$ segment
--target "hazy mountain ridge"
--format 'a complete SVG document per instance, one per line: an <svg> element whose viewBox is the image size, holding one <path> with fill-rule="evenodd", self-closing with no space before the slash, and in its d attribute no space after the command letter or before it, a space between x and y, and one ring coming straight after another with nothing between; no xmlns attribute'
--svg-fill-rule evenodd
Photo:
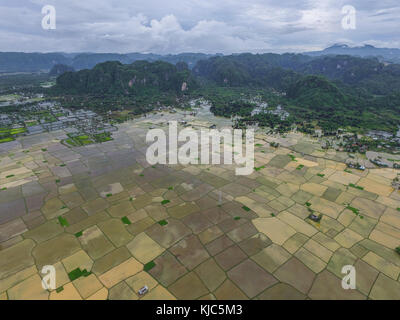
<svg viewBox="0 0 400 320"><path fill-rule="evenodd" d="M358 46L352 47L345 44L336 44L320 51L305 52L304 54L312 56L331 55L349 55L363 57L376 57L383 61L395 63L400 63L400 49L394 48L378 48L367 44L363 46Z"/></svg>
<svg viewBox="0 0 400 320"><path fill-rule="evenodd" d="M73 72L76 70L72 67L67 65L61 64L57 64L53 66L49 73L50 76L59 76L65 73L66 72Z"/></svg>
<svg viewBox="0 0 400 320"><path fill-rule="evenodd" d="M89 69L93 68L97 64L109 61L118 61L124 64L130 64L138 60L155 61L163 61L175 64L178 62L186 62L191 69L200 59L206 59L216 55L199 53L184 53L173 55L165 55L137 53L118 54L114 53L38 53L4 52L0 52L0 73L23 72L49 72L54 65L61 64L73 67L76 70Z"/></svg>
<svg viewBox="0 0 400 320"><path fill-rule="evenodd" d="M76 70L87 69L93 68L96 64L108 61L118 61L124 64L130 64L138 60L155 61L159 60L175 64L181 61L187 63L190 69L194 67L198 61L214 57L223 56L222 54L186 53L162 55L151 53L128 53L124 54L112 53L93 53L89 52L77 53L65 53L61 52L47 53L0 52L0 72L48 72L55 64L64 64L72 67ZM320 51L306 52L302 54L286 53L281 55L273 54L263 54L269 56L270 62L276 66L293 69L300 64L321 56L344 55L355 56L365 58L376 58L381 62L400 63L400 49L390 48L379 48L369 45L354 47L342 44L337 44ZM241 56L241 54L231 56Z"/></svg>
<svg viewBox="0 0 400 320"><path fill-rule="evenodd" d="M58 53L33 53L11 52L0 52L0 72L48 72L54 65L59 64L63 64L67 65L70 63L70 59L62 54Z"/></svg>

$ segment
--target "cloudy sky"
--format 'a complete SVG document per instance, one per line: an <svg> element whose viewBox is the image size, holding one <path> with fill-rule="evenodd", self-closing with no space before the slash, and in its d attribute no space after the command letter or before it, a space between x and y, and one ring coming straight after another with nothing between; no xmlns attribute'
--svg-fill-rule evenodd
<svg viewBox="0 0 400 320"><path fill-rule="evenodd" d="M70 52L146 52L163 53L196 52L210 53L307 51L321 49L335 43L343 43L358 45L367 43L382 47L400 47L400 0L395 0L0 0L0 51L51 52L59 51ZM42 28L42 8L46 5L53 5L56 11L56 30L46 30ZM356 10L356 29L343 29L342 24L343 15L342 8L346 5L352 5Z"/></svg>

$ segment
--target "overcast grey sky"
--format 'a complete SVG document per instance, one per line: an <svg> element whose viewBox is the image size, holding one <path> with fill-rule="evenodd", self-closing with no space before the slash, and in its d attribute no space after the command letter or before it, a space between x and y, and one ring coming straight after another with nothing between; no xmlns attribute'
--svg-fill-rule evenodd
<svg viewBox="0 0 400 320"><path fill-rule="evenodd" d="M51 52L57 51L72 52L145 52L164 53L197 52L212 53L305 51L322 49L334 43L346 43L356 45L368 43L380 47L400 47L400 0L202 0L0 0L0 51ZM356 7L356 30L343 30L341 23L343 17L342 8L345 4ZM41 11L44 5L53 5L56 10L56 30L43 30L41 21L44 16Z"/></svg>

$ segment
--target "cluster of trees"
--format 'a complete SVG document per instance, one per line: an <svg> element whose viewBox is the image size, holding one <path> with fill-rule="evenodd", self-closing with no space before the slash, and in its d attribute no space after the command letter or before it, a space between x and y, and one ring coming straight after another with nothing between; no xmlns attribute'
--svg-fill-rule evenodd
<svg viewBox="0 0 400 320"><path fill-rule="evenodd" d="M100 94L96 95L89 95L85 94L75 95L63 95L57 98L64 107L74 109L87 108L92 109L99 113L103 114L109 111L124 110L129 110L133 115L137 115L149 112L154 110L155 106L163 106L161 105L171 106L177 104L180 100L172 93L161 93L154 90L153 92L147 91L148 95L143 94L135 96L125 95L116 95L108 94L104 95Z"/></svg>
<svg viewBox="0 0 400 320"><path fill-rule="evenodd" d="M239 101L233 101L229 103L226 103L218 105L213 105L210 110L217 116L238 116L243 117L250 116L251 113L255 107L255 105L251 103L243 101L237 100Z"/></svg>
<svg viewBox="0 0 400 320"><path fill-rule="evenodd" d="M39 74L4 74L0 76L0 90L2 94L13 93L17 90L22 89L26 91L43 91L43 89L39 87L42 82L50 81L52 78L46 73Z"/></svg>

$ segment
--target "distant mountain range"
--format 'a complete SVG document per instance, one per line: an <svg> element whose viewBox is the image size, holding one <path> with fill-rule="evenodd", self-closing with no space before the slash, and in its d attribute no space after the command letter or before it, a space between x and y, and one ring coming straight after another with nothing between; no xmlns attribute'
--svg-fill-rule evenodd
<svg viewBox="0 0 400 320"><path fill-rule="evenodd" d="M122 54L104 53L35 53L10 52L0 52L0 73L25 72L49 72L53 66L61 64L69 66L76 70L89 69L100 63L108 61L117 61L127 65L139 60L143 60L151 62L156 61L164 61L173 64L180 62L185 62L191 69L200 60L209 58L216 55L197 53L184 53L173 55L166 55L135 53Z"/></svg>
<svg viewBox="0 0 400 320"><path fill-rule="evenodd" d="M124 54L108 53L62 53L57 52L53 53L33 53L11 52L0 52L0 73L23 72L49 72L53 66L60 64L71 66L74 70L91 69L97 64L109 61L117 61L123 64L130 64L139 60L144 60L149 62L162 61L174 64L178 62L184 62L188 64L189 69L193 69L198 61L207 59L218 56L224 56L220 54L184 53L173 55L162 55L150 53L128 53ZM400 63L400 49L379 48L369 45L365 45L361 47L353 47L343 44L336 44L321 51L306 52L302 55L295 55L303 61L312 60L310 58L328 55L347 55L361 57L375 57L381 62L396 63ZM283 67L291 67L289 66L280 66Z"/></svg>
<svg viewBox="0 0 400 320"><path fill-rule="evenodd" d="M377 57L381 61L396 63L400 63L400 49L394 48L377 48L371 45L367 45L361 46L351 47L345 44L336 44L321 51L305 52L304 54L312 56L331 55L348 55L362 57Z"/></svg>

